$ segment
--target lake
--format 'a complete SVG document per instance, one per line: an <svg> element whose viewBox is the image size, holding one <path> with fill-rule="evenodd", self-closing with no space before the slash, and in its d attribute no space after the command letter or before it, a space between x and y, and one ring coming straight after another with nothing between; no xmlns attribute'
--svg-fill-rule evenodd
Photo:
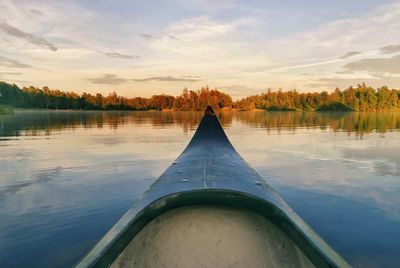
<svg viewBox="0 0 400 268"><path fill-rule="evenodd" d="M19 110L13 115L0 116L0 262L2 267L69 267L80 260L148 187L173 161L187 145L202 117L203 112L137 112L39 111ZM349 262L356 267L397 267L400 254L400 112L354 113L276 112L253 111L249 112L220 112L218 116L231 142L244 159L259 172L290 206L325 240Z"/></svg>

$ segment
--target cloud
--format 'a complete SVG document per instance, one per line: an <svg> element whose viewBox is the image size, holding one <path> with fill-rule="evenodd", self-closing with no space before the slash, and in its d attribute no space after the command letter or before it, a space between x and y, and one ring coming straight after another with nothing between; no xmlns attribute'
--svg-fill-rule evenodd
<svg viewBox="0 0 400 268"><path fill-rule="evenodd" d="M162 40L160 39L169 40L174 40L176 41L180 39L177 36L170 34L163 37L156 36L151 34L141 33L140 36L147 41Z"/></svg>
<svg viewBox="0 0 400 268"><path fill-rule="evenodd" d="M123 53L113 52L105 52L105 55L110 56L108 57L123 59L128 59L139 58L139 57L135 55L121 54Z"/></svg>
<svg viewBox="0 0 400 268"><path fill-rule="evenodd" d="M244 93L244 91L253 91L255 90L260 91L260 88L255 88L244 85L236 84L232 84L234 85L223 86L217 87L217 89L233 91L234 92L239 92Z"/></svg>
<svg viewBox="0 0 400 268"><path fill-rule="evenodd" d="M343 61L343 59L339 59L335 58L333 59L327 59L311 62L308 61L303 63L301 62L295 62L292 64L287 65L283 64L282 65L276 64L278 65L256 66L251 66L247 68L242 68L242 71L251 73L262 72L280 72L299 69L324 65L326 65Z"/></svg>
<svg viewBox="0 0 400 268"><path fill-rule="evenodd" d="M231 85L216 87L218 90L222 90L228 92L229 94L237 99L246 97L247 96L257 94L265 90L265 87L264 89L260 87L260 88L251 87L246 85L234 84L232 85Z"/></svg>
<svg viewBox="0 0 400 268"><path fill-rule="evenodd" d="M156 76L152 77L137 79L132 79L133 81L142 82L154 81L171 82L195 82L203 80L200 78L202 77L194 76L185 76L181 77L165 76Z"/></svg>
<svg viewBox="0 0 400 268"><path fill-rule="evenodd" d="M387 46L381 47L380 50L383 54L391 54L397 52L399 52L400 50L400 45L389 45Z"/></svg>
<svg viewBox="0 0 400 268"><path fill-rule="evenodd" d="M346 59L354 56L357 55L361 54L361 52L355 51L351 51L353 52L349 52L339 58L342 59Z"/></svg>
<svg viewBox="0 0 400 268"><path fill-rule="evenodd" d="M16 60L15 60L0 56L0 66L10 67L15 68L29 68L32 66L25 64L24 64Z"/></svg>
<svg viewBox="0 0 400 268"><path fill-rule="evenodd" d="M112 74L104 74L101 76L96 78L92 78L86 79L93 83L97 84L101 84L116 85L124 83L128 81L127 79L116 76L118 75Z"/></svg>
<svg viewBox="0 0 400 268"><path fill-rule="evenodd" d="M363 59L359 61L347 63L344 67L347 70L351 72L358 71L365 71L374 74L383 74L387 73L394 74L400 74L400 55L389 58L371 58Z"/></svg>
<svg viewBox="0 0 400 268"><path fill-rule="evenodd" d="M46 47L52 51L57 51L58 48L56 46L49 42L45 39L41 37L38 37L28 33L26 33L12 26L5 22L0 22L0 30L12 36L24 39L29 42L36 45L44 47Z"/></svg>
<svg viewBox="0 0 400 268"><path fill-rule="evenodd" d="M173 35L168 35L168 39L169 38L173 40L179 40L179 38Z"/></svg>
<svg viewBox="0 0 400 268"><path fill-rule="evenodd" d="M188 9L193 10L199 11L197 10L203 10L209 12L217 12L225 9L234 6L235 2L234 0L184 0L180 2Z"/></svg>
<svg viewBox="0 0 400 268"><path fill-rule="evenodd" d="M0 76L5 75L20 75L23 73L17 72L0 72Z"/></svg>
<svg viewBox="0 0 400 268"><path fill-rule="evenodd" d="M201 80L203 78L200 76L195 76L189 75L185 75L181 77L188 78L193 78Z"/></svg>
<svg viewBox="0 0 400 268"><path fill-rule="evenodd" d="M371 51L384 42L389 43L398 42L399 31L400 31L399 25L400 3L381 5L362 16L355 16L351 18L337 19L320 25L314 28L288 35L267 42L264 49L274 52L269 54L269 62L290 61L296 61L308 58L318 60L330 58L343 48L345 48L352 52L361 51Z"/></svg>
<svg viewBox="0 0 400 268"><path fill-rule="evenodd" d="M155 36L150 34L143 33L139 35L144 39L148 41L150 41L154 39L156 39L156 38Z"/></svg>
<svg viewBox="0 0 400 268"><path fill-rule="evenodd" d="M36 15L40 15L39 16L43 15L43 11L42 13L40 10L34 9L29 10L32 11L30 12Z"/></svg>
<svg viewBox="0 0 400 268"><path fill-rule="evenodd" d="M381 147L372 146L369 148L360 148L362 149L354 148L343 148L343 158L349 158L352 160L356 160L364 162L364 163L369 162L372 166L375 172L379 174L384 176L388 175L396 177L400 177L400 156L398 153L398 149L394 148L385 148L383 151Z"/></svg>
<svg viewBox="0 0 400 268"><path fill-rule="evenodd" d="M8 82L21 83L25 83L28 81L18 80L16 80L9 77L11 77L23 75L23 73L17 72L10 72L6 71L4 72L0 71L0 79L4 80Z"/></svg>
<svg viewBox="0 0 400 268"><path fill-rule="evenodd" d="M236 20L229 22L221 22L213 20L205 16L195 17L186 19L176 22L172 24L168 27L166 36L170 39L176 39L188 42L191 42L207 38L220 37L226 34L231 32L240 26L253 24L254 20L245 18Z"/></svg>
<svg viewBox="0 0 400 268"><path fill-rule="evenodd" d="M364 71L351 72L342 65L366 58L382 58L395 56L390 54L382 55L378 49L383 46L400 44L399 33L400 3L388 5L377 3L358 6L352 16L331 17L333 10L328 10L326 16L303 23L305 17L313 18L301 10L283 23L279 21L287 10L279 7L269 17L271 6L257 1L248 5L228 0L180 0L176 3L187 2L190 10L179 4L167 5L161 4L161 10L173 8L176 12L164 18L162 23L152 23L143 11L152 6L120 5L100 9L95 5L78 1L42 1L38 3L5 0L0 2L0 10L4 10L1 22L5 22L28 33L43 37L61 48L55 54L45 48L34 46L23 39L4 34L0 28L2 56L35 66L35 72L25 72L21 77L39 85L44 78L47 84L59 85L63 88L83 88L95 91L99 84L118 85L109 87L125 94L131 94L124 85L132 85L132 89L139 95L153 94L157 89L172 93L179 90L181 84L193 85L207 81L209 85L233 85L228 91L244 95L253 90L241 86L254 87L254 92L267 86L289 88L308 89L304 84L326 77L352 78L365 77L373 78ZM129 7L134 15L123 18ZM182 74L198 74L203 77L186 77ZM141 67L139 72L131 73L138 63ZM44 68L59 70L52 73L45 73ZM233 8L228 10L219 9L215 6ZM9 68L3 71L26 71ZM136 62L135 55L140 55L140 62ZM323 73L318 71L321 66L325 67ZM361 51L362 55L349 54ZM208 3L209 9L201 8ZM306 77L300 73L313 74ZM245 71L253 68L259 68L254 71ZM378 76L374 81L382 82ZM161 11L157 16L166 15Z"/></svg>
<svg viewBox="0 0 400 268"><path fill-rule="evenodd" d="M345 74L350 74L355 72L350 71L346 71L340 70L342 71L337 71L334 73L338 74L342 74L340 75Z"/></svg>
<svg viewBox="0 0 400 268"><path fill-rule="evenodd" d="M326 78L322 78L315 80L313 80L305 86L316 88L324 88L333 89L337 87L342 88L346 88L350 86L355 86L364 82L368 85L376 88L384 85L395 88L400 84L400 77L396 76L382 76L378 77L367 77L345 78L338 77Z"/></svg>

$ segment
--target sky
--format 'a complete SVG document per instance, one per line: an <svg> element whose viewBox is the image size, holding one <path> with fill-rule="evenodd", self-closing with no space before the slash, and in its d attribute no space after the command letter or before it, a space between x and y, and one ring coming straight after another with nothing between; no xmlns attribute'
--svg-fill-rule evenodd
<svg viewBox="0 0 400 268"><path fill-rule="evenodd" d="M400 89L400 1L378 0L258 0L239 1L229 0L168 0L138 1L86 0L52 1L0 0L0 80L23 86L31 85L40 87L47 86L68 91L108 94L113 91L128 97L140 96L145 97L161 93L179 95L183 88L196 89L206 86L218 89L231 95L235 99L263 92L268 88L289 90L295 89L301 92L331 90L363 82L374 87L385 85Z"/></svg>

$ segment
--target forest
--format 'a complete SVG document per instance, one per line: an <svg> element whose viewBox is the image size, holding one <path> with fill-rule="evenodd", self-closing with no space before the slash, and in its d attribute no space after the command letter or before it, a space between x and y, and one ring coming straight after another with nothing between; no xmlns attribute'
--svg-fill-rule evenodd
<svg viewBox="0 0 400 268"><path fill-rule="evenodd" d="M265 93L244 98L234 103L233 107L240 109L248 109L285 110L302 110L311 111L315 110L326 111L330 110L351 111L365 111L388 110L400 108L400 90L390 89L385 86L375 89L362 83L354 87L349 87L343 90L337 88L329 94L327 91L317 92L300 93L295 90L285 92L281 90L275 91L269 90Z"/></svg>
<svg viewBox="0 0 400 268"><path fill-rule="evenodd" d="M400 90L389 88L385 86L375 89L362 83L355 87L349 87L343 90L337 88L331 92L324 91L320 92L299 92L295 90L285 91L280 90L276 91L268 90L264 93L251 96L235 101L228 94L206 87L196 90L183 89L182 94L178 96L164 95L155 95L149 98L138 97L130 98L120 96L113 92L105 96L98 93L94 95L89 93L78 94L72 91L68 92L46 87L41 88L30 86L21 88L16 85L0 81L0 105L7 105L19 108L57 109L68 110L163 110L167 109L176 110L204 110L208 104L216 109L227 108L232 108L240 110L250 110L255 109L289 111L301 110L312 111L328 111L332 110L345 111L365 111L390 110L400 108Z"/></svg>
<svg viewBox="0 0 400 268"><path fill-rule="evenodd" d="M0 104L13 106L19 108L61 109L70 110L162 110L166 109L181 110L204 110L209 105L217 109L232 106L232 98L228 95L216 90L206 87L195 91L184 89L181 95L176 97L164 94L160 95L155 95L149 98L144 98L140 97L130 98L120 96L113 92L105 96L98 93L94 95L87 93L78 94L74 92L67 92L54 89L50 89L47 87L39 88L31 86L20 88L17 85L4 82L0 82Z"/></svg>

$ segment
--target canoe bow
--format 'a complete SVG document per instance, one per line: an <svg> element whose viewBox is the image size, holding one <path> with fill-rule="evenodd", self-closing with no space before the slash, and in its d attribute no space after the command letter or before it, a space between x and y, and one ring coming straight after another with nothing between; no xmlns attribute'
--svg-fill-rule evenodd
<svg viewBox="0 0 400 268"><path fill-rule="evenodd" d="M81 261L76 267L108 267L119 255L140 230L153 219L168 211L179 207L202 204L225 205L252 210L266 217L291 238L316 267L350 267L350 265L313 231L278 195L261 177L257 172L248 165L236 151L230 142L211 107L208 107L202 120L188 146L166 171L162 174L111 229Z"/></svg>

